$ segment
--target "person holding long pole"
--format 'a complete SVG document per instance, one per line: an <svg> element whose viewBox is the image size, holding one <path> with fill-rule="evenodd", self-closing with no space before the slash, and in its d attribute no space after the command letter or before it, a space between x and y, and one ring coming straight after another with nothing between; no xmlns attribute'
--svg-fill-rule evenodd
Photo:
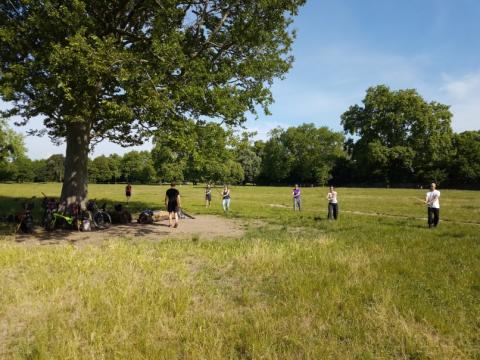
<svg viewBox="0 0 480 360"><path fill-rule="evenodd" d="M205 207L208 208L209 208L211 203L212 197L212 190L210 184L207 184L206 188L205 189Z"/></svg>
<svg viewBox="0 0 480 360"><path fill-rule="evenodd" d="M338 207L337 192L336 192L334 187L330 185L329 191L327 195L328 205L328 219L331 220L337 220L338 216Z"/></svg>
<svg viewBox="0 0 480 360"><path fill-rule="evenodd" d="M295 184L295 186L293 190L292 189L293 207L294 211L301 211L301 191L298 184Z"/></svg>
<svg viewBox="0 0 480 360"><path fill-rule="evenodd" d="M439 200L440 196L440 192L436 188L436 183L432 183L430 187L430 191L426 194L425 203L428 207L428 224L429 228L436 227L438 226L440 216L439 211L440 213L440 202Z"/></svg>
<svg viewBox="0 0 480 360"><path fill-rule="evenodd" d="M231 197L230 194L230 190L226 184L221 194L222 196L222 203L223 209L225 213L228 213L230 206Z"/></svg>

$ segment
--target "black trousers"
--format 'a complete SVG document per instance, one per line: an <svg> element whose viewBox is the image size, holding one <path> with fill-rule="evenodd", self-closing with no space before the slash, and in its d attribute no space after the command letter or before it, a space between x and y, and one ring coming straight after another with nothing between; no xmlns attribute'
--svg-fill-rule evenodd
<svg viewBox="0 0 480 360"><path fill-rule="evenodd" d="M436 227L438 225L439 221L439 210L441 209L428 207L428 223L429 227L435 226Z"/></svg>
<svg viewBox="0 0 480 360"><path fill-rule="evenodd" d="M338 216L338 203L329 203L328 208L328 219L333 219L337 220Z"/></svg>

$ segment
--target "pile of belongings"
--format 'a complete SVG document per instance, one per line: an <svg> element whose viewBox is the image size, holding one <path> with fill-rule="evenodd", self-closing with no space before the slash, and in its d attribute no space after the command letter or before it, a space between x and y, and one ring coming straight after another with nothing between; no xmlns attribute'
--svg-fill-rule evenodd
<svg viewBox="0 0 480 360"><path fill-rule="evenodd" d="M159 210L145 210L140 213L137 221L138 223L147 224L152 224L152 223L164 220L168 220L169 218L169 214L167 211Z"/></svg>
<svg viewBox="0 0 480 360"><path fill-rule="evenodd" d="M132 217L131 213L127 210L123 208L121 204L118 204L114 206L114 211L110 211L109 213L111 217L112 221L112 223L117 224L127 224L132 222Z"/></svg>

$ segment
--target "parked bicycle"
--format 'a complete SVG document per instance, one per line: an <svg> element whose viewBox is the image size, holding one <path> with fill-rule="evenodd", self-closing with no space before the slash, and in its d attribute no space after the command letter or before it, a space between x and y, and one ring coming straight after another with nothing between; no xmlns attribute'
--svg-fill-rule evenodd
<svg viewBox="0 0 480 360"><path fill-rule="evenodd" d="M64 227L73 228L77 230L81 230L80 229L82 218L82 213L81 208L79 204L73 204L67 209L66 204L61 204L53 198L48 198L43 192L44 198L42 205L44 209L43 225L47 231L52 231L56 228L60 227Z"/></svg>
<svg viewBox="0 0 480 360"><path fill-rule="evenodd" d="M85 220L92 221L95 227L96 228L101 230L110 227L112 221L110 215L105 211L106 204L99 208L95 200L88 201L86 211L82 210L80 204L71 204L67 210L66 204L61 204L54 199L48 197L44 194L44 199L42 205L44 209L44 226L46 230L51 231L57 227L64 226L72 227L78 230L83 229L83 224Z"/></svg>
<svg viewBox="0 0 480 360"><path fill-rule="evenodd" d="M61 224L63 226L67 225L80 231L80 221L76 215L67 215L61 212L52 211L48 213L45 219L44 225L47 231L52 231Z"/></svg>
<svg viewBox="0 0 480 360"><path fill-rule="evenodd" d="M112 222L111 217L106 211L106 202L99 208L95 200L89 200L87 204L87 210L91 213L91 218L96 228L100 229L104 229L109 228Z"/></svg>

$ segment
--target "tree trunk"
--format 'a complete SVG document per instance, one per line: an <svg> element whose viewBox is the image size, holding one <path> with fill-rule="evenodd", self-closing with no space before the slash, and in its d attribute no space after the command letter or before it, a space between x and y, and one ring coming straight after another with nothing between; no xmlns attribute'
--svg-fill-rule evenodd
<svg viewBox="0 0 480 360"><path fill-rule="evenodd" d="M88 171L87 166L88 162L89 142L89 134L90 130L88 124L81 122L67 124L66 141L66 146L65 169L61 197L61 201L66 203L67 207L72 204L80 203L83 209L85 206L88 193Z"/></svg>

